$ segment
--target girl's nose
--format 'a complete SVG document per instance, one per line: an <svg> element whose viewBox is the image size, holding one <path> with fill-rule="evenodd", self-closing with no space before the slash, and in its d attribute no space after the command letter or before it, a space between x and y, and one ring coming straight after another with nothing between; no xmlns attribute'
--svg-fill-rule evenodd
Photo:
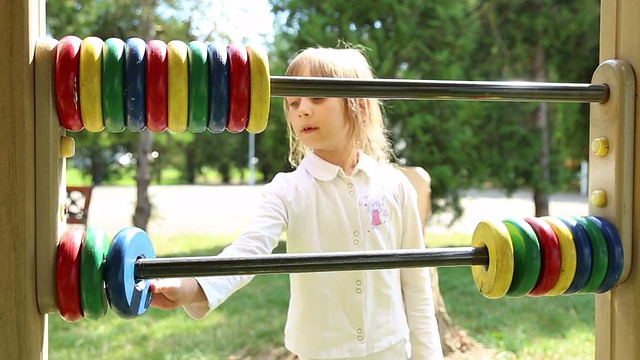
<svg viewBox="0 0 640 360"><path fill-rule="evenodd" d="M301 97L300 102L298 109L298 115L301 116L307 116L311 115L311 113L312 103L310 98L302 98Z"/></svg>

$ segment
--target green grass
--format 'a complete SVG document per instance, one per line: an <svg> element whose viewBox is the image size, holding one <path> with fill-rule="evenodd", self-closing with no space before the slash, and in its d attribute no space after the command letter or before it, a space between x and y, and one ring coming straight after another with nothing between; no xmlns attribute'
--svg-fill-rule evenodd
<svg viewBox="0 0 640 360"><path fill-rule="evenodd" d="M226 359L232 354L255 355L282 346L289 291L287 275L260 275L203 320L193 320L181 310L163 311L152 309L138 319L122 320L111 312L101 321L81 321L77 323L66 323L57 315L50 315L49 350L51 360L93 359ZM483 297L475 288L469 267L439 268L440 285L448 312L455 326L460 327L479 342L498 351L501 359L590 359L594 357L594 295L588 295L490 300ZM154 243L159 256L175 256L215 254L232 240L232 236L186 236L154 237ZM468 235L447 234L443 235L429 235L429 246L468 246ZM283 251L283 244L276 251Z"/></svg>
<svg viewBox="0 0 640 360"><path fill-rule="evenodd" d="M69 186L90 186L92 182L91 176L83 174L80 169L68 165L66 173L66 184ZM179 170L171 168L162 169L161 179L160 184L156 178L152 178L152 185L181 185L185 183L180 177L181 173ZM222 184L222 177L219 172L211 169L204 168L202 174L196 175L195 184ZM103 183L103 185L126 186L136 186L135 174L133 170L127 173L127 176L123 176L116 179L111 179ZM230 176L230 184L240 184L248 181L250 174L249 169L232 169ZM255 170L254 174L256 183L260 182L264 180L264 176L259 172Z"/></svg>

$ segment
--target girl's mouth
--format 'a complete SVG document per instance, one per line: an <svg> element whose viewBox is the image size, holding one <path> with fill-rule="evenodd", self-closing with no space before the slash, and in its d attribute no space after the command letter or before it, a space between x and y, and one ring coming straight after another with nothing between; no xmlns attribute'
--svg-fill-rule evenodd
<svg viewBox="0 0 640 360"><path fill-rule="evenodd" d="M305 127L302 129L302 133L307 134L312 132L318 129L317 127Z"/></svg>

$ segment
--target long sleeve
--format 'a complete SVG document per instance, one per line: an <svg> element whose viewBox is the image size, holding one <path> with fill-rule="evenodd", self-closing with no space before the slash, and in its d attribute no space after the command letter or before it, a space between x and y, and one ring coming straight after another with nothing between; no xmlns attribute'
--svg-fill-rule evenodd
<svg viewBox="0 0 640 360"><path fill-rule="evenodd" d="M224 249L218 256L223 257L241 257L268 254L277 246L287 222L287 210L285 204L279 196L280 183L277 176L273 182L265 186L263 193L263 198L257 210L256 215L250 226L231 244ZM196 304L183 307L191 317L197 319L203 318L210 311L216 308L238 290L247 284L253 279L254 275L239 275L234 276L200 277L196 279L204 291L208 304Z"/></svg>
<svg viewBox="0 0 640 360"><path fill-rule="evenodd" d="M443 355L435 313L429 268L403 268L401 272L401 283L406 314L410 331L410 336L412 360L424 360L443 359ZM417 206L417 198L415 192L405 187L405 197L403 206L402 243L402 248L425 248L422 227Z"/></svg>

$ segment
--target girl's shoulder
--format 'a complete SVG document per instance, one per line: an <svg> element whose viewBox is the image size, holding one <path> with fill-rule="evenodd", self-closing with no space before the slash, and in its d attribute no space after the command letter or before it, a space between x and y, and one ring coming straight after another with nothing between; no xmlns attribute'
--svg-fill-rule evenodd
<svg viewBox="0 0 640 360"><path fill-rule="evenodd" d="M280 172L276 174L270 182L265 185L265 190L276 191L276 192L283 191L290 192L291 190L296 188L300 186L300 184L304 183L306 179L306 173L299 168L293 170L288 172Z"/></svg>

